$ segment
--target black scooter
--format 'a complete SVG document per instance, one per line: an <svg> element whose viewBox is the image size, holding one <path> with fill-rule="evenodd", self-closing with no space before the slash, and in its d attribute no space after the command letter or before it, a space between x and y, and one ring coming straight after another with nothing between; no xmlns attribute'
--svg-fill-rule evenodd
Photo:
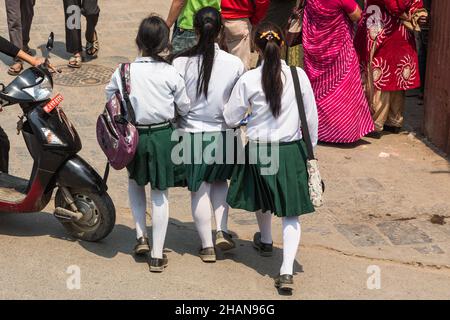
<svg viewBox="0 0 450 320"><path fill-rule="evenodd" d="M49 62L47 56L46 63L38 67L33 67L25 71L6 87L0 83L0 103L1 107L17 104L21 107L23 114L18 123L18 129L23 135L27 147L34 161L31 177L29 181L0 172L0 213L14 213L37 212L43 210L50 201L55 188L57 188L55 199L55 216L72 236L79 239L89 241L98 241L110 234L115 224L115 207L107 191L107 185L103 178L85 161L76 154L82 149L80 137L60 106L63 97L59 95L52 99L53 83ZM48 55L53 47L54 37L52 33L47 44Z"/></svg>

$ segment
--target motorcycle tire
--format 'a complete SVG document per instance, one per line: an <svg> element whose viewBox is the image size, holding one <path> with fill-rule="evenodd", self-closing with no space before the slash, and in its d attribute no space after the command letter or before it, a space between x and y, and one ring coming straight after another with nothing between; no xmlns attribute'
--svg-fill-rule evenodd
<svg viewBox="0 0 450 320"><path fill-rule="evenodd" d="M79 212L83 213L83 218L78 221L68 221L63 219L59 219L63 226L68 232L69 234L77 239L90 242L96 242L101 240L108 236L112 231L115 225L116 216L115 207L110 197L107 193L100 194L74 190L70 190ZM59 207L70 210L70 206L65 199L60 189L58 190L55 197L55 207Z"/></svg>

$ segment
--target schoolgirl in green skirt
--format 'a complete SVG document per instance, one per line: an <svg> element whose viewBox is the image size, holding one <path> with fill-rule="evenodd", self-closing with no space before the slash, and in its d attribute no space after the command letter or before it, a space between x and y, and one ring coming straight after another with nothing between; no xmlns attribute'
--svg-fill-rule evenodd
<svg viewBox="0 0 450 320"><path fill-rule="evenodd" d="M232 176L227 201L231 207L256 212L260 232L255 234L253 244L262 256L272 256L272 246L271 221L273 215L281 218L283 227L283 262L279 274L275 279L276 287L283 290L293 290L293 269L301 234L299 215L315 212L309 196L306 148L302 139L301 126L308 125L313 145L317 145L318 121L317 108L311 85L304 71L297 68L303 93L303 98L308 124L303 124L300 120L291 71L284 61L280 59L283 42L283 35L280 28L270 23L263 23L257 29L254 36L255 45L263 61L261 66L244 74L236 84L224 112L225 120L229 126L238 126L250 107L252 112L247 124L247 135L249 142L246 148L245 163L235 166Z"/></svg>
<svg viewBox="0 0 450 320"><path fill-rule="evenodd" d="M149 261L150 271L155 272L162 272L167 265L168 261L163 251L169 218L168 188L186 185L185 166L174 164L171 157L172 150L179 141L173 141L172 134L174 129L171 122L177 114L182 116L188 114L190 103L183 79L176 69L161 58L159 54L169 47L169 29L164 21L159 16L150 16L142 21L137 35L136 42L141 55L130 66L130 99L135 115L139 137L139 142L134 159L127 167L129 175L129 198L134 219L136 224L137 242L135 249L135 254L140 255L148 253L150 249L147 233L146 218L146 199L145 186L150 184L151 190L152 216L152 239L153 245ZM108 98L118 90L122 90L120 71L116 70L106 90Z"/></svg>
<svg viewBox="0 0 450 320"><path fill-rule="evenodd" d="M235 244L228 231L227 225L229 208L226 202L228 187L227 181L231 176L234 166L234 159L227 159L227 154L235 148L235 135L233 130L228 130L223 117L223 108L227 101L236 82L244 71L244 66L240 59L221 50L216 42L222 27L220 13L215 8L207 7L198 11L194 18L194 25L198 38L198 44L191 49L175 57L173 64L184 77L186 84L188 95L191 100L191 108L189 113L180 119L179 126L185 133L183 140L185 144L185 151L190 155L185 158L188 188L191 192L191 202L193 218L201 240L200 258L205 262L216 262L215 245L224 251L234 248ZM216 223L216 235L214 244L212 234L211 217L214 212Z"/></svg>

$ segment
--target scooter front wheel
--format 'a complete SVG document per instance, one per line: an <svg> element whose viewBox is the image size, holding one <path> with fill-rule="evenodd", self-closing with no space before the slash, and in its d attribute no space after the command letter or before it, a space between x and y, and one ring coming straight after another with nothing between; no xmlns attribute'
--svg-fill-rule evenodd
<svg viewBox="0 0 450 320"><path fill-rule="evenodd" d="M92 242L100 241L111 233L114 227L116 217L115 208L110 196L106 193L100 194L74 190L70 190L76 206L79 212L83 214L83 217L77 221L75 221L60 219L61 222L65 229L74 237L81 240ZM57 208L70 209L70 205L66 200L61 190L58 190L55 199L55 207Z"/></svg>

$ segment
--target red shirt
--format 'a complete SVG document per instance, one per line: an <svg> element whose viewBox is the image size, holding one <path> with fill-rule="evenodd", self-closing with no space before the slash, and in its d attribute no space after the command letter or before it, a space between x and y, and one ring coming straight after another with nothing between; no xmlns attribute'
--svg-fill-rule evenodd
<svg viewBox="0 0 450 320"><path fill-rule="evenodd" d="M221 3L222 17L225 19L238 19L249 18L252 24L255 25L259 23L265 16L270 3L270 0L222 0Z"/></svg>

